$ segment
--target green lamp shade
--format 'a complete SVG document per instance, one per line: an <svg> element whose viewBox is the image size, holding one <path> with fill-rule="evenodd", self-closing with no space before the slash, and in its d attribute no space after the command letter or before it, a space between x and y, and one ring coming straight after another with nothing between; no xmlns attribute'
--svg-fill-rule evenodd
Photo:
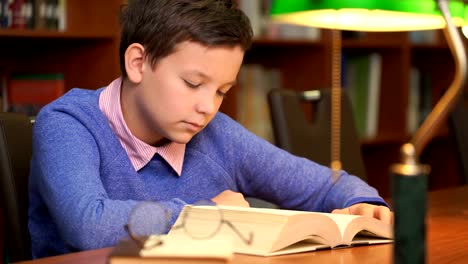
<svg viewBox="0 0 468 264"><path fill-rule="evenodd" d="M271 12L271 17L273 21L281 23L288 23L333 29L361 31L399 31L420 30L439 29L445 27L445 22L437 6L437 0L275 0L272 5ZM450 12L453 18L453 23L457 26L461 26L465 23L464 19L465 15L465 7L462 0L454 0L449 3Z"/></svg>
<svg viewBox="0 0 468 264"><path fill-rule="evenodd" d="M462 31L465 37L468 38L468 6L465 6L465 23L462 29Z"/></svg>

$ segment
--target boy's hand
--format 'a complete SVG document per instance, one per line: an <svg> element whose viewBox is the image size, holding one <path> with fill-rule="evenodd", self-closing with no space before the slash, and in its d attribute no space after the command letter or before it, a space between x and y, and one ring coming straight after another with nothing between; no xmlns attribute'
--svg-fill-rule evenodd
<svg viewBox="0 0 468 264"><path fill-rule="evenodd" d="M342 214L361 215L372 217L380 220L385 223L392 224L393 222L393 214L388 207L368 204L364 203L358 203L346 208L333 210L332 213Z"/></svg>
<svg viewBox="0 0 468 264"><path fill-rule="evenodd" d="M218 205L228 205L233 206L250 207L249 203L244 198L243 194L229 190L225 190L213 198L211 200Z"/></svg>

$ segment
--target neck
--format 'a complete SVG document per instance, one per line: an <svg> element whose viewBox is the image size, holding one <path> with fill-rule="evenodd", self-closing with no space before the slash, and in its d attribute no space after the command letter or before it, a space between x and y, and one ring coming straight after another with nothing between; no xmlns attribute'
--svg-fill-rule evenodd
<svg viewBox="0 0 468 264"><path fill-rule="evenodd" d="M145 114L140 111L142 110L138 107L138 103L135 96L136 92L139 88L138 84L134 83L127 79L123 79L121 84L120 103L122 114L125 122L130 131L135 137L148 144L154 146L160 146L166 144L170 142L169 140L153 133L151 131L150 127L146 125L148 122L145 118Z"/></svg>

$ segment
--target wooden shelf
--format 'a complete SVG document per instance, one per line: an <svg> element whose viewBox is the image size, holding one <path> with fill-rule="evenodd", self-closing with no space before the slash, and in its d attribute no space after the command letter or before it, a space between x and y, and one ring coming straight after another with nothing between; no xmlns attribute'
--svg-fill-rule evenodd
<svg viewBox="0 0 468 264"><path fill-rule="evenodd" d="M323 41L319 41L304 39L284 39L274 38L262 37L260 38L256 38L253 43L253 46L271 46L294 47L301 46L316 47L320 47L324 45Z"/></svg>
<svg viewBox="0 0 468 264"><path fill-rule="evenodd" d="M401 145L408 141L410 137L411 136L393 135L380 135L376 137L371 139L362 139L360 144L364 147L379 147L385 145Z"/></svg>
<svg viewBox="0 0 468 264"><path fill-rule="evenodd" d="M49 39L111 39L116 37L116 33L110 32L85 32L87 31L79 32L72 32L64 31L64 32L45 30L38 30L16 29L0 29L0 38L19 39Z"/></svg>
<svg viewBox="0 0 468 264"><path fill-rule="evenodd" d="M13 73L63 73L66 89L77 87L95 89L102 87L120 75L118 50L119 42L119 31L118 14L123 0L108 0L104 1L86 0L67 0L66 9L66 30L62 32L49 30L17 29L0 29L0 75L7 75Z"/></svg>
<svg viewBox="0 0 468 264"><path fill-rule="evenodd" d="M372 41L352 40L343 40L342 45L343 49L366 49L370 50L375 49L402 49L406 47L404 44L396 42L376 41Z"/></svg>
<svg viewBox="0 0 468 264"><path fill-rule="evenodd" d="M411 45L411 49L414 51L424 51L431 52L435 51L450 52L450 51L447 44L445 43L439 43L435 44L415 44Z"/></svg>

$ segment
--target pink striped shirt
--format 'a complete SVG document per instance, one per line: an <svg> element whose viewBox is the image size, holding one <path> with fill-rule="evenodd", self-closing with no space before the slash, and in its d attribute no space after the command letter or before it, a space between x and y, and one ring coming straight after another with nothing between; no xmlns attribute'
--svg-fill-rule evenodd
<svg viewBox="0 0 468 264"><path fill-rule="evenodd" d="M133 135L127 126L123 117L120 100L122 78L118 78L111 83L101 92L99 99L99 106L101 110L107 118L112 128L126 152L136 171L137 171L144 167L152 158L156 154L158 154L167 161L170 166L176 171L179 176L181 175L185 151L185 144L180 144L172 142L159 147L151 146L137 138Z"/></svg>

